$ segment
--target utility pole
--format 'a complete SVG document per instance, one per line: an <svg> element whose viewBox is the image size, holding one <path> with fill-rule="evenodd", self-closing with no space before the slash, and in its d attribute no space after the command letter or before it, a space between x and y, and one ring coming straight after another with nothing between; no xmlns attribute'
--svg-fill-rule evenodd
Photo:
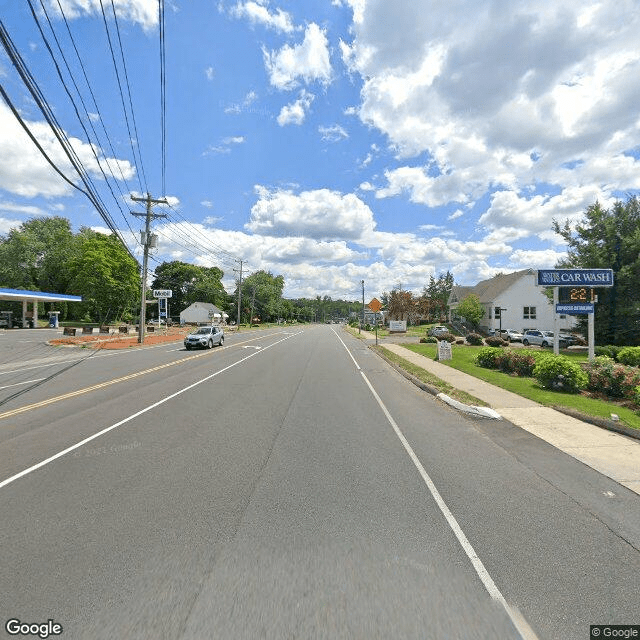
<svg viewBox="0 0 640 640"><path fill-rule="evenodd" d="M255 297L256 288L253 285L252 292L251 315L249 325L251 329L253 322L254 311Z"/></svg>
<svg viewBox="0 0 640 640"><path fill-rule="evenodd" d="M239 276L238 296L237 307L237 330L239 333L240 329L241 305L241 300L242 278L242 270L243 260L239 259L238 262L240 263ZM234 269L235 273L239 270Z"/></svg>
<svg viewBox="0 0 640 640"><path fill-rule="evenodd" d="M364 287L365 281L361 279L362 293L362 319L360 325L362 329L364 327L365 311L365 305L364 298L365 292ZM361 333L361 331L358 332Z"/></svg>
<svg viewBox="0 0 640 640"><path fill-rule="evenodd" d="M166 199L153 199L148 192L146 197L136 197L131 194L131 200L135 202L146 202L146 213L131 212L132 215L145 218L145 230L142 234L142 242L144 250L142 279L141 288L141 300L138 343L143 345L146 320L146 286L149 248L155 246L156 238L151 235L151 223L152 219L168 217L164 214L154 214L152 211L152 204L169 204Z"/></svg>

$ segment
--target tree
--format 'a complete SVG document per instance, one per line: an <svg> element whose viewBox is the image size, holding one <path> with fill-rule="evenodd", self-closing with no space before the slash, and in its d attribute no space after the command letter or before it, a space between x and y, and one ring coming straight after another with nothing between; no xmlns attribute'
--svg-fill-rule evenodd
<svg viewBox="0 0 640 640"><path fill-rule="evenodd" d="M448 301L454 282L454 276L447 270L446 274L440 274L437 279L430 275L429 283L423 290L423 297L429 302L423 306L429 311L429 320L442 320L446 316L446 312Z"/></svg>
<svg viewBox="0 0 640 640"><path fill-rule="evenodd" d="M617 201L610 210L605 209L597 202L586 209L583 219L573 227L567 220L563 226L553 219L553 230L563 238L568 248L568 257L555 266L561 268L609 268L614 270L614 286L610 288L600 288L596 291L598 298L595 317L595 341L602 344L623 344L636 345L640 344L640 254L640 203L635 196L625 202ZM581 323L583 331L587 321L583 319Z"/></svg>
<svg viewBox="0 0 640 640"><path fill-rule="evenodd" d="M457 314L476 327L485 314L485 311L478 297L474 294L470 294L461 301L456 309Z"/></svg>
<svg viewBox="0 0 640 640"><path fill-rule="evenodd" d="M70 276L67 267L68 260L75 252L74 239L69 220L59 217L41 218L31 219L21 224L19 228L13 229L4 237L0 239L0 281L4 287L20 288L66 294Z"/></svg>
<svg viewBox="0 0 640 640"><path fill-rule="evenodd" d="M270 272L260 270L244 279L242 285L242 305L245 314L252 318L258 316L264 321L274 320L279 317L281 306L282 294L284 287L284 279L282 275L275 276Z"/></svg>
<svg viewBox="0 0 640 640"><path fill-rule="evenodd" d="M82 319L83 314L105 323L108 319L126 317L136 307L139 300L141 277L138 263L133 259L117 237L96 232L88 228L82 228L75 239L75 255L68 260L67 265L70 280L69 289L70 293L83 296L83 303L73 307L72 314L77 319Z"/></svg>
<svg viewBox="0 0 640 640"><path fill-rule="evenodd" d="M155 270L155 277L151 285L153 289L171 289L172 297L169 302L172 313L177 314L196 301L212 303L226 312L231 302L221 282L224 272L217 267L205 267L178 261L161 263Z"/></svg>

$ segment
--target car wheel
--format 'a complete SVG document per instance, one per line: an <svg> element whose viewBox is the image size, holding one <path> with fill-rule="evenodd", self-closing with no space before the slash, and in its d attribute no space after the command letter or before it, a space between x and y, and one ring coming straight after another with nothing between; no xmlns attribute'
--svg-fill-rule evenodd
<svg viewBox="0 0 640 640"><path fill-rule="evenodd" d="M547 342L545 341L543 341L541 346L543 347L547 347L549 346Z"/></svg>
<svg viewBox="0 0 640 640"><path fill-rule="evenodd" d="M213 346L213 341L210 339L208 342L208 347L210 350Z"/></svg>
<svg viewBox="0 0 640 640"><path fill-rule="evenodd" d="M220 346L223 346L224 342L224 336L221 336L219 343Z"/></svg>
<svg viewBox="0 0 640 640"><path fill-rule="evenodd" d="M527 339L523 339L523 341L522 342L524 346L528 346L529 345L529 341Z"/></svg>
<svg viewBox="0 0 640 640"><path fill-rule="evenodd" d="M189 345L185 346L186 350L189 351L191 350L191 346L187 346Z"/></svg>

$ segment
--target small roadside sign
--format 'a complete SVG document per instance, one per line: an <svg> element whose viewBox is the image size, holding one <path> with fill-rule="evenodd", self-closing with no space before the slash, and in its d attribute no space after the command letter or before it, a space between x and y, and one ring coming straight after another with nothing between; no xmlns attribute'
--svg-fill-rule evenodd
<svg viewBox="0 0 640 640"><path fill-rule="evenodd" d="M153 296L156 298L171 298L172 296L172 290L162 289L163 290L159 289L157 290L153 290Z"/></svg>
<svg viewBox="0 0 640 640"><path fill-rule="evenodd" d="M368 305L369 309L375 313L377 313L381 310L382 306L381 302L376 298L373 298L369 303Z"/></svg>
<svg viewBox="0 0 640 640"><path fill-rule="evenodd" d="M439 340L438 343L438 361L451 360L452 358L452 350L451 343L445 340Z"/></svg>

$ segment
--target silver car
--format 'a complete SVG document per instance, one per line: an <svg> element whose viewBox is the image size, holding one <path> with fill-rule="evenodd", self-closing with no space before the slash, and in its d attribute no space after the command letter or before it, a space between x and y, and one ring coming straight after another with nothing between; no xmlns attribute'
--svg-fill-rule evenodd
<svg viewBox="0 0 640 640"><path fill-rule="evenodd" d="M184 345L187 350L191 350L193 348L211 348L215 345L219 345L222 346L224 342L224 333L222 328L218 326L205 326L197 329L197 331L186 336L184 340Z"/></svg>

